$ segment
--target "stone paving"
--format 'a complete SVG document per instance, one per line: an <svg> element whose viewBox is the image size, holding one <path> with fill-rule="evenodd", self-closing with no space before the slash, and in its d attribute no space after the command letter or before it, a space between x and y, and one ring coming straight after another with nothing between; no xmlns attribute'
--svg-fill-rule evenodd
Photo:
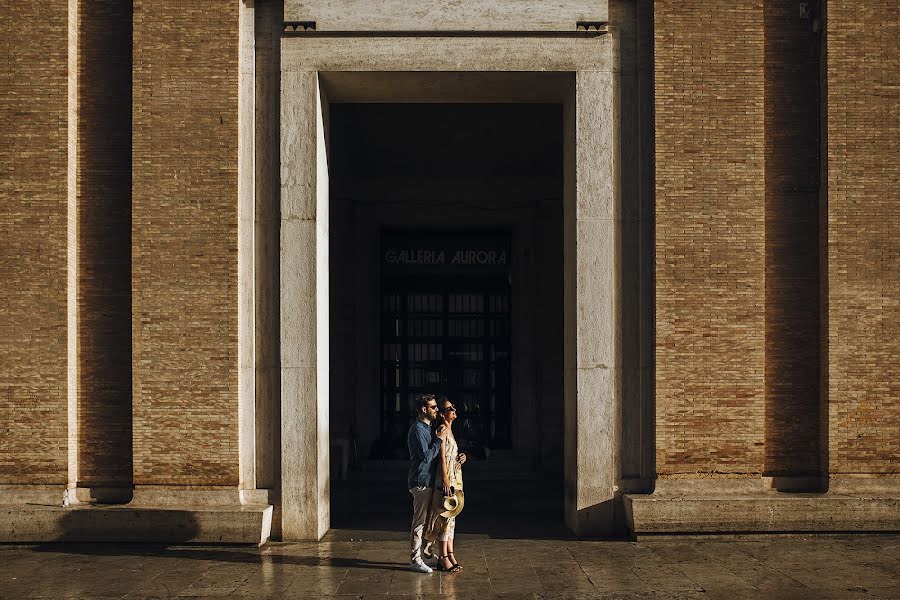
<svg viewBox="0 0 900 600"><path fill-rule="evenodd" d="M401 533L332 531L324 542L269 544L262 548L209 546L41 545L0 546L0 598L248 598L415 598L502 599L675 598L687 599L796 598L900 598L900 536L794 537L649 542L521 539L496 539L475 535L459 536L456 556L464 568L460 573L422 575L406 571L407 546Z"/></svg>

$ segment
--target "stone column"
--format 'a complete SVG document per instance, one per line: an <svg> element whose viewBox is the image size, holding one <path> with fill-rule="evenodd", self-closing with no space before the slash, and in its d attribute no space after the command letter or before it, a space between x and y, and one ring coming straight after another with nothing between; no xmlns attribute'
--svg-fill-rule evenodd
<svg viewBox="0 0 900 600"><path fill-rule="evenodd" d="M325 103L320 92L317 73L312 71L282 70L281 207L281 432L281 464L282 540L319 539L329 528L329 500L328 477L329 458L328 341L328 177L325 149Z"/></svg>
<svg viewBox="0 0 900 600"><path fill-rule="evenodd" d="M564 276L565 378L565 500L567 525L578 535L598 535L614 532L616 519L615 503L619 474L620 400L621 363L619 349L618 230L620 226L614 177L614 105L613 74L607 71L578 71L573 97L565 108L566 144Z"/></svg>

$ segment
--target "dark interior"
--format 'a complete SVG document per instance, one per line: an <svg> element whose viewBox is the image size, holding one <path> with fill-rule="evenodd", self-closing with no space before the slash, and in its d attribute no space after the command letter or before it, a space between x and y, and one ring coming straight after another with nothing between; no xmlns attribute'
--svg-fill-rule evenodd
<svg viewBox="0 0 900 600"><path fill-rule="evenodd" d="M470 459L463 471L467 503L457 531L510 535L562 535L562 202L563 150L562 106L557 104L332 104L329 108L331 331L331 438L347 440L332 452L332 527L356 529L407 529L411 502L405 485L409 459L405 441L415 397L424 391L447 395L460 411L453 434ZM538 377L523 356L535 347L545 348ZM348 452L346 479L340 469L341 452Z"/></svg>

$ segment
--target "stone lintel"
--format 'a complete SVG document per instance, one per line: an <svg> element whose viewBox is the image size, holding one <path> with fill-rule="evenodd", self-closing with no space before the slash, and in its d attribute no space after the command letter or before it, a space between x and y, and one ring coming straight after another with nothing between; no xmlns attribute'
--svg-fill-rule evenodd
<svg viewBox="0 0 900 600"><path fill-rule="evenodd" d="M422 37L335 38L331 37L287 38L282 39L282 72L299 71L388 71L413 72L418 71L439 72L484 71L495 72L540 71L573 72L581 70L612 72L618 68L611 59L611 43L608 36L570 38L510 38L478 37L474 38Z"/></svg>

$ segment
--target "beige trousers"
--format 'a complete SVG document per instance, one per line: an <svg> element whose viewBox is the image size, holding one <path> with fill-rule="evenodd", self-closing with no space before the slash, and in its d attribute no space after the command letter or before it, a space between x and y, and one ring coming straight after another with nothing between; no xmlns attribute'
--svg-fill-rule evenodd
<svg viewBox="0 0 900 600"><path fill-rule="evenodd" d="M428 487L422 488L411 488L409 491L412 496L413 502L413 514L411 528L411 562L422 560L422 552L423 536L428 510L432 495L432 488Z"/></svg>

